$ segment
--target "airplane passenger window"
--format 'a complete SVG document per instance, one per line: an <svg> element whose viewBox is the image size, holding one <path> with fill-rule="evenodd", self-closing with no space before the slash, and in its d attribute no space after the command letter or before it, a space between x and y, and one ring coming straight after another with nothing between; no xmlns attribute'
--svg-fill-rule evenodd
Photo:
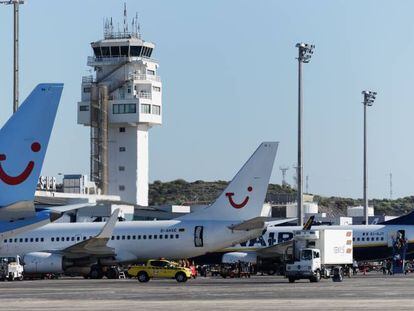
<svg viewBox="0 0 414 311"><path fill-rule="evenodd" d="M64 242L65 240L65 238L63 237L61 237L61 241Z"/></svg>
<svg viewBox="0 0 414 311"><path fill-rule="evenodd" d="M21 239L20 237L19 242L22 243L23 241L22 237Z"/></svg>
<svg viewBox="0 0 414 311"><path fill-rule="evenodd" d="M80 241L80 237L78 235L77 237L77 241Z"/></svg>
<svg viewBox="0 0 414 311"><path fill-rule="evenodd" d="M58 243L60 239L59 238L58 236L56 239L56 240Z"/></svg>
<svg viewBox="0 0 414 311"><path fill-rule="evenodd" d="M365 241L365 238L361 238L361 241Z"/></svg>
<svg viewBox="0 0 414 311"><path fill-rule="evenodd" d="M7 239L6 240L5 238L4 243L7 243Z"/></svg>
<svg viewBox="0 0 414 311"><path fill-rule="evenodd" d="M162 239L163 237L163 235L159 235L159 239Z"/></svg>
<svg viewBox="0 0 414 311"><path fill-rule="evenodd" d="M152 235L150 235L149 234L148 239L152 239Z"/></svg>
<svg viewBox="0 0 414 311"><path fill-rule="evenodd" d="M360 241L360 238L358 236L357 241Z"/></svg>
<svg viewBox="0 0 414 311"><path fill-rule="evenodd" d="M135 240L136 238L135 234L134 236L133 234L132 239Z"/></svg>
<svg viewBox="0 0 414 311"><path fill-rule="evenodd" d="M125 240L125 235L123 235L122 238L122 240Z"/></svg>
<svg viewBox="0 0 414 311"><path fill-rule="evenodd" d="M84 235L83 240L86 240L86 236L85 237Z"/></svg>
<svg viewBox="0 0 414 311"><path fill-rule="evenodd" d="M380 240L378 239L380 238L376 237L376 241Z"/></svg>
<svg viewBox="0 0 414 311"><path fill-rule="evenodd" d="M146 235L143 235L143 239L146 239Z"/></svg>
<svg viewBox="0 0 414 311"><path fill-rule="evenodd" d="M129 234L127 237L127 240L130 240L131 236Z"/></svg>
<svg viewBox="0 0 414 311"><path fill-rule="evenodd" d="M138 239L141 239L141 235L138 235Z"/></svg>
<svg viewBox="0 0 414 311"><path fill-rule="evenodd" d="M38 242L40 240L37 238L35 238L35 242Z"/></svg>
<svg viewBox="0 0 414 311"><path fill-rule="evenodd" d="M14 242L17 243L18 239L16 238L15 237Z"/></svg>
<svg viewBox="0 0 414 311"><path fill-rule="evenodd" d="M66 241L69 241L70 239L70 237L66 237Z"/></svg>
<svg viewBox="0 0 414 311"><path fill-rule="evenodd" d="M174 237L173 233L172 235L171 233L170 238L173 239Z"/></svg>
<svg viewBox="0 0 414 311"><path fill-rule="evenodd" d="M385 238L381 237L381 241L385 240L383 239Z"/></svg>
<svg viewBox="0 0 414 311"><path fill-rule="evenodd" d="M119 240L120 240L120 236L116 236L116 239Z"/></svg>
<svg viewBox="0 0 414 311"><path fill-rule="evenodd" d="M114 240L116 238L113 236L111 236L111 240Z"/></svg>
<svg viewBox="0 0 414 311"><path fill-rule="evenodd" d="M13 241L13 239L9 239L9 243L12 243Z"/></svg>
<svg viewBox="0 0 414 311"><path fill-rule="evenodd" d="M154 239L157 239L158 236L156 235L154 235Z"/></svg>
<svg viewBox="0 0 414 311"><path fill-rule="evenodd" d="M30 238L30 242L33 242L33 238Z"/></svg>
<svg viewBox="0 0 414 311"><path fill-rule="evenodd" d="M168 235L167 234L163 237L166 239L168 239Z"/></svg>
<svg viewBox="0 0 414 311"><path fill-rule="evenodd" d="M76 239L73 237L71 237L71 241L74 241Z"/></svg>
<svg viewBox="0 0 414 311"><path fill-rule="evenodd" d="M25 238L25 242L28 242L28 238Z"/></svg>
<svg viewBox="0 0 414 311"><path fill-rule="evenodd" d="M353 241L355 241L355 237L353 237Z"/></svg>
<svg viewBox="0 0 414 311"><path fill-rule="evenodd" d="M178 233L177 235L176 233L175 238L178 239L179 237Z"/></svg>

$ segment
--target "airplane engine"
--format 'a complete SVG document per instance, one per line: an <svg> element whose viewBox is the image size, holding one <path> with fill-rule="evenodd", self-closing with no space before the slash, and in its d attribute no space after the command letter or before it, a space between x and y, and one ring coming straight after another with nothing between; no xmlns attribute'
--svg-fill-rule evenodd
<svg viewBox="0 0 414 311"><path fill-rule="evenodd" d="M257 264L257 254L254 252L228 252L230 253L225 253L222 258L222 263L237 263L238 261L245 262L249 262L253 264Z"/></svg>
<svg viewBox="0 0 414 311"><path fill-rule="evenodd" d="M29 273L63 273L63 258L61 255L44 252L33 252L25 255L23 259L24 263L25 263L24 268L24 272Z"/></svg>

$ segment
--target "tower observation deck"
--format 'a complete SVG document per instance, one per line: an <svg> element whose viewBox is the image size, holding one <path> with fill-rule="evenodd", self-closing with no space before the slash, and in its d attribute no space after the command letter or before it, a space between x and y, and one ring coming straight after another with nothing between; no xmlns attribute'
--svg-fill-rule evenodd
<svg viewBox="0 0 414 311"><path fill-rule="evenodd" d="M106 20L104 28L104 39L90 43L94 54L87 59L87 65L94 69L95 75L86 76L82 77L81 94L81 100L78 104L78 123L90 127L90 167L91 179L96 182L102 194L119 195L123 201L144 206L148 206L148 131L153 125L162 125L162 85L158 72L158 62L151 58L155 45L142 39L139 30L137 19L133 19L132 24L133 31L128 31L126 24L126 11L124 11L124 31L113 32L112 20Z"/></svg>

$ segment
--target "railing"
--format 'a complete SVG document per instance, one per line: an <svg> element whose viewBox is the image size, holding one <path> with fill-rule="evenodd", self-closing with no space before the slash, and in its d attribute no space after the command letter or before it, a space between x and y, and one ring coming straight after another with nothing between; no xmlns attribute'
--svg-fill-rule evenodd
<svg viewBox="0 0 414 311"><path fill-rule="evenodd" d="M94 76L93 75L89 75L87 76L83 76L82 79L82 83L90 83L95 82Z"/></svg>
<svg viewBox="0 0 414 311"><path fill-rule="evenodd" d="M152 99L152 94L149 92L138 92L136 95L136 97L146 99Z"/></svg>
<svg viewBox="0 0 414 311"><path fill-rule="evenodd" d="M158 62L155 59L143 56L129 56L131 57L125 56L110 56L102 57L88 56L87 60L87 64L90 65L98 63L109 63L120 62L137 61L143 59L148 60L154 62Z"/></svg>
<svg viewBox="0 0 414 311"><path fill-rule="evenodd" d="M134 80L150 80L160 82L161 80L160 76L156 75L140 74L130 74L129 77L129 79Z"/></svg>

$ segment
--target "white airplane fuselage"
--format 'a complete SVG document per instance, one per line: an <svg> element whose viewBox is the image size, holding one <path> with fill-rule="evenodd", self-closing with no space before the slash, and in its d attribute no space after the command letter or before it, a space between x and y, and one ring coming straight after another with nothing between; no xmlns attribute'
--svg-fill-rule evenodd
<svg viewBox="0 0 414 311"><path fill-rule="evenodd" d="M107 245L115 250L117 262L128 262L163 257L171 259L189 258L221 249L260 235L264 229L257 229L246 231L231 230L228 227L239 222L224 221L171 220L167 221L132 221L118 222ZM60 223L58 224L50 224L27 233L22 234L0 242L0 256L6 256L19 255L23 257L28 253L37 252L58 252L82 241L97 235L105 223Z"/></svg>

